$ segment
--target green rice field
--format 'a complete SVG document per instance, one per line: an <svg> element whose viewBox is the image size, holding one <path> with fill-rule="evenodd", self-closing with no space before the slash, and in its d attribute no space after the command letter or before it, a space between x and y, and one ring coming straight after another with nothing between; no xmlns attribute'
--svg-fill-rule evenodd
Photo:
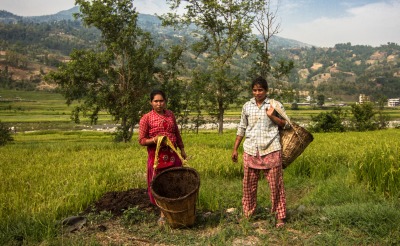
<svg viewBox="0 0 400 246"><path fill-rule="evenodd" d="M288 212L287 224L284 230L276 230L273 225L273 218L266 212L270 206L269 193L266 181L260 179L258 193L258 216L251 222L239 222L241 207L242 160L234 164L230 158L235 137L235 130L227 130L221 135L213 131L204 130L197 134L183 132L183 138L189 158L188 165L200 173L201 183L197 207L198 220L193 228L181 229L159 228L156 223L157 219L144 212L133 209L126 211L120 220L105 215L89 218L88 227L101 223L108 226L105 232L87 230L65 235L57 226L64 218L79 214L107 192L128 190L134 188L146 188L146 149L138 144L136 133L130 143L113 143L111 133L71 129L68 113L69 108L64 105L59 95L46 93L28 100L36 100L41 106L26 102L19 110L15 110L17 102L10 104L12 109L7 109L7 103L1 102L0 118L2 122L18 123L24 113L31 113L31 117L26 118L31 127L38 124L34 131L19 131L13 135L14 141L0 148L0 245L209 245L240 245L250 242L257 245L400 245L400 134L400 128L368 132L314 133L314 140L307 148L284 172ZM43 129L42 116L47 120L46 126L64 124L65 129ZM22 98L32 94L18 95ZM48 110L52 104L55 110ZM227 213L231 209L236 212Z"/></svg>

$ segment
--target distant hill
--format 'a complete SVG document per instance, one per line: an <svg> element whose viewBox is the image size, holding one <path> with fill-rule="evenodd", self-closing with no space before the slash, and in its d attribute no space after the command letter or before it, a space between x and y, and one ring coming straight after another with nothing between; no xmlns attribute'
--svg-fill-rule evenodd
<svg viewBox="0 0 400 246"><path fill-rule="evenodd" d="M9 24L10 23L15 23L23 19L23 17L15 15L9 12L2 10L0 10L0 22L3 23Z"/></svg>
<svg viewBox="0 0 400 246"><path fill-rule="evenodd" d="M68 10L61 11L55 14L49 15L37 16L23 17L15 15L6 11L0 11L0 22L7 23L15 23L19 21L26 22L41 23L45 23L64 20L74 21L75 19L72 14L79 12L79 8L80 7L76 6ZM161 21L156 16L147 14L139 14L139 22L145 30L154 33L159 32L159 29L165 29L165 27L161 27ZM271 41L270 48L286 48L307 47L311 47L311 45L301 42L296 40L283 38L278 36L274 36Z"/></svg>
<svg viewBox="0 0 400 246"><path fill-rule="evenodd" d="M375 47L359 45L354 46L350 43L338 44L330 48L318 48L296 40L287 39L274 35L269 45L273 65L282 60L294 60L295 67L291 72L290 76L279 81L280 85L271 84L276 87L282 86L296 90L299 97L310 95L322 94L329 98L356 100L360 92L375 98L382 96L391 97L400 97L400 45L393 43L389 43L380 47ZM69 59L68 55L75 49L87 49L96 48L100 37L100 32L94 28L87 29L83 27L81 21L73 19L73 14L79 11L78 6L52 15L28 17L21 17L5 11L0 11L0 87L16 87L25 89L50 88L45 85L42 78L49 71L55 69L61 64ZM193 28L178 30L168 27L163 27L160 21L155 15L139 14L139 25L151 33L156 43L164 45L178 44L184 39L190 43L196 39ZM234 65L238 71L244 71L250 66L249 61L235 56ZM200 57L196 60L192 60L193 54L187 53L185 63L188 67L193 66L204 61Z"/></svg>
<svg viewBox="0 0 400 246"><path fill-rule="evenodd" d="M9 22L15 23L19 21L28 22L39 23L56 21L65 20L74 20L73 14L79 12L79 8L80 7L76 6L68 10L62 11L61 11L55 14L49 15L24 17L15 15L9 12L2 10L0 12L0 22L7 23L11 23Z"/></svg>

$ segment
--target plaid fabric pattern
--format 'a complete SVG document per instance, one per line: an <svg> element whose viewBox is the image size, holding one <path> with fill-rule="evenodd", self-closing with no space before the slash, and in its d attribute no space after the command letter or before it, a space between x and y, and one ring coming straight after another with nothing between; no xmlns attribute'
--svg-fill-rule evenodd
<svg viewBox="0 0 400 246"><path fill-rule="evenodd" d="M254 214L257 204L257 193L259 174L261 169L250 168L260 162L268 162L271 156L273 158L277 158L273 154L262 156L257 155L257 157L251 156L245 153L244 154L244 159L245 163L244 167L243 190L243 196L242 200L243 212L246 217L250 217ZM272 203L271 209L271 213L275 214L277 219L285 219L286 215L286 202L283 179L283 174L282 165L278 165L269 169L262 169L265 178L269 183L271 203Z"/></svg>
<svg viewBox="0 0 400 246"><path fill-rule="evenodd" d="M180 147L178 148L183 148L184 146L176 121L174 114L170 110L166 110L164 115L157 114L154 110L152 110L141 118L139 125L139 143L145 143L146 139L154 137L158 135L163 135L168 137L174 145ZM152 145L147 147L154 148L156 147Z"/></svg>
<svg viewBox="0 0 400 246"><path fill-rule="evenodd" d="M254 156L256 156L257 151L259 151L260 155L263 156L275 151L281 150L280 139L278 127L272 120L270 120L265 111L269 108L270 104L269 98L266 98L260 107L258 107L254 98L252 98L247 102L243 105L240 122L238 126L237 135L240 136L246 136L243 144L244 152ZM279 103L280 107L284 111L283 105Z"/></svg>

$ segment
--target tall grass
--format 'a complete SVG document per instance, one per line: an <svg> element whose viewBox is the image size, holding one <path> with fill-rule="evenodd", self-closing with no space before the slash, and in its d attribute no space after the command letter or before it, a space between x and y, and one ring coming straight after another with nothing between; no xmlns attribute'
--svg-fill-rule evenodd
<svg viewBox="0 0 400 246"><path fill-rule="evenodd" d="M400 143L397 141L392 141L377 146L371 145L358 160L355 164L354 167L355 174L358 181L366 183L368 187L379 192L389 196L392 196L400 194Z"/></svg>
<svg viewBox="0 0 400 246"><path fill-rule="evenodd" d="M146 188L146 149L137 143L136 134L131 144L113 143L109 134L96 132L71 131L67 132L50 131L17 134L13 143L0 148L0 244L22 239L26 242L38 242L53 238L57 235L55 224L65 217L77 214L106 192L125 190L132 188ZM399 189L399 144L393 139L400 139L400 130L390 130L360 133L352 132L344 133L314 134L315 139L301 156L285 170L284 176L287 196L289 222L293 228L313 234L304 244L348 242L352 244L371 244L400 243L400 226L396 221L400 220ZM226 131L223 135L207 132L183 135L190 166L196 169L200 173L201 183L198 209L205 211L221 211L233 207L241 210L241 200L242 160L233 164L230 158L236 131ZM258 200L260 208L270 206L267 182L260 179ZM229 237L230 232L222 230L220 236ZM318 228L325 228L326 232L320 232Z"/></svg>
<svg viewBox="0 0 400 246"><path fill-rule="evenodd" d="M327 179L332 176L342 173L350 179L355 175L355 181L364 183L371 188L389 196L395 197L399 195L400 179L400 154L399 150L400 143L394 139L400 139L400 130L394 130L367 132L354 132L323 134L315 134L317 137L310 148L306 149L305 153L296 160L296 164L290 168L290 172L297 176L305 176L319 180L323 179Z"/></svg>
<svg viewBox="0 0 400 246"><path fill-rule="evenodd" d="M112 143L110 135L86 132L64 133L57 133L47 132L47 134L34 133L17 135L15 139L16 144L10 144L1 149L0 190L0 203L1 231L13 231L20 237L37 239L44 236L28 231L34 229L39 232L52 235L55 222L66 216L75 214L84 209L87 205L100 197L105 191L122 190L134 187L144 186L145 176L145 166L146 154L144 149L135 144L129 145ZM7 232L4 236L11 235Z"/></svg>

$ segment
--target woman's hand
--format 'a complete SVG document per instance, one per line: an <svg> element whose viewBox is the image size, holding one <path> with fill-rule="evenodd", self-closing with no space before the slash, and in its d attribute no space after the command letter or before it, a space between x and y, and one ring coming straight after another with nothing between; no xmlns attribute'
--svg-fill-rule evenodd
<svg viewBox="0 0 400 246"><path fill-rule="evenodd" d="M283 128L285 126L286 122L285 120L281 119L274 114L275 110L273 106L271 104L270 107L267 109L266 110L267 115L274 123L278 125L278 126Z"/></svg>
<svg viewBox="0 0 400 246"><path fill-rule="evenodd" d="M159 138L164 136L160 135L158 135L152 138L152 144L153 144L157 145L158 141ZM163 141L162 141L160 146L163 147L167 146L166 145L166 138L164 138Z"/></svg>
<svg viewBox="0 0 400 246"><path fill-rule="evenodd" d="M233 162L237 162L238 160L238 152L235 150L234 150L231 157Z"/></svg>
<svg viewBox="0 0 400 246"><path fill-rule="evenodd" d="M267 116L271 118L274 114L275 109L274 108L271 104L270 107L266 110Z"/></svg>

